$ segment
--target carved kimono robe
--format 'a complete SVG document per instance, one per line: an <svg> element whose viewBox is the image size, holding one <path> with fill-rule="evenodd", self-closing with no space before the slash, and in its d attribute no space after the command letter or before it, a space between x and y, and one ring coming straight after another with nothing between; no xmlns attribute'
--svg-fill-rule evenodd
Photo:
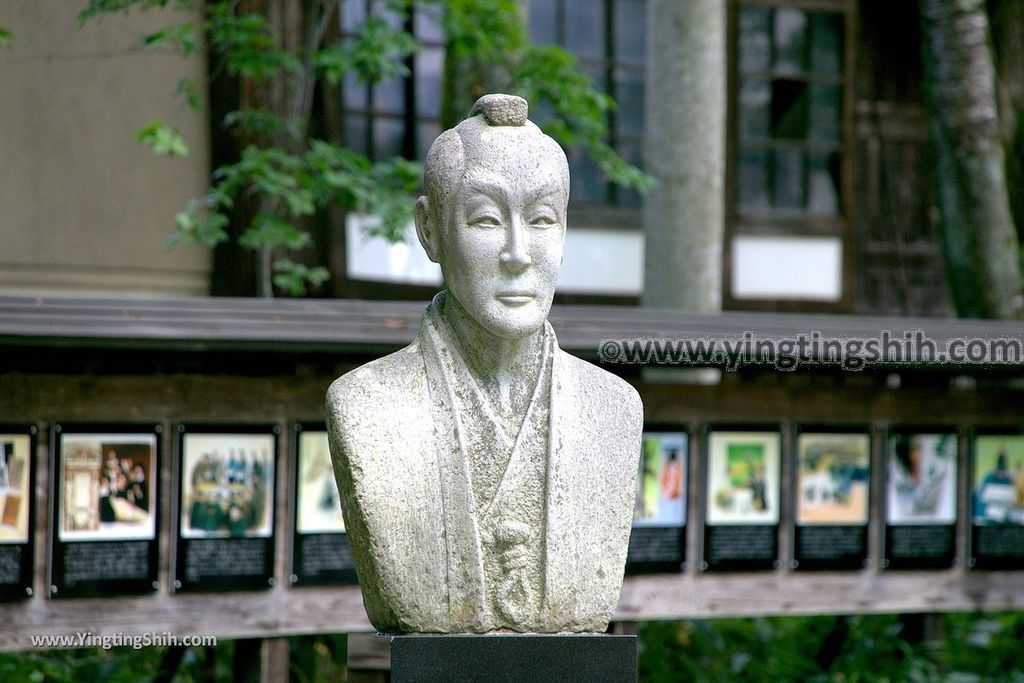
<svg viewBox="0 0 1024 683"><path fill-rule="evenodd" d="M634 389L617 377L559 350L553 330L545 323L541 367L522 426L515 435L502 427L465 367L438 313L440 295L427 311L417 339L405 349L357 369L337 380L328 391L327 409L331 451L347 529L368 616L376 629L386 632L483 632L503 629L528 632L603 631L618 600L630 530L642 426L642 405ZM486 477L489 464L502 471Z"/></svg>

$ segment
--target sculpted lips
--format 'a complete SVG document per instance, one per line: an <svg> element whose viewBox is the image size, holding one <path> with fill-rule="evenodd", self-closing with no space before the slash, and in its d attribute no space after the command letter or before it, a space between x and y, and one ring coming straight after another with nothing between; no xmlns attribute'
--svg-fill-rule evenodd
<svg viewBox="0 0 1024 683"><path fill-rule="evenodd" d="M534 293L526 291L505 291L497 293L496 298L504 304L512 306L522 306L532 301L537 297Z"/></svg>

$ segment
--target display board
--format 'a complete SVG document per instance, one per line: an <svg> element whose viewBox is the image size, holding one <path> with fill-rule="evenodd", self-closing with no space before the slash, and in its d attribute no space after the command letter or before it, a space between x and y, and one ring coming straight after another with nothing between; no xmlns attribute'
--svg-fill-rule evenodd
<svg viewBox="0 0 1024 683"><path fill-rule="evenodd" d="M35 460L37 429L34 425L0 425L0 600L7 600L31 597L33 593L32 582L34 547L32 530L34 525Z"/></svg>
<svg viewBox="0 0 1024 683"><path fill-rule="evenodd" d="M61 598L151 592L158 589L158 480L162 426L154 424L54 424L52 432L50 555L48 580L50 597Z"/></svg>
<svg viewBox="0 0 1024 683"><path fill-rule="evenodd" d="M711 426L706 433L706 458L702 570L747 570L770 569L778 564L778 530L780 522L781 438L777 428L770 426Z"/></svg>
<svg viewBox="0 0 1024 683"><path fill-rule="evenodd" d="M866 427L834 427L817 425L798 427L795 442L793 556L792 568L805 570L822 569L859 569L866 565L868 549L868 530L870 511L870 473L871 439Z"/></svg>
<svg viewBox="0 0 1024 683"><path fill-rule="evenodd" d="M325 423L295 423L292 430L293 442L293 487L292 544L290 583L296 586L342 584L356 583L355 567L349 545L328 445Z"/></svg>
<svg viewBox="0 0 1024 683"><path fill-rule="evenodd" d="M978 428L971 438L971 507L972 513L970 566L980 569L1024 569L1024 433L1015 429Z"/></svg>
<svg viewBox="0 0 1024 683"><path fill-rule="evenodd" d="M277 444L280 427L276 425L215 425L179 424L176 429L175 553L173 586L175 591L219 591L264 589L274 585L275 492Z"/></svg>
<svg viewBox="0 0 1024 683"><path fill-rule="evenodd" d="M631 573L666 571L679 571L685 569L686 554L687 498L690 435L688 430L680 426L662 425L649 425L643 432L638 474L633 526L628 549L626 572Z"/></svg>
<svg viewBox="0 0 1024 683"><path fill-rule="evenodd" d="M948 428L916 428L891 429L888 435L886 452L884 554L881 566L888 569L926 569L951 567L956 557L958 436L955 430Z"/></svg>

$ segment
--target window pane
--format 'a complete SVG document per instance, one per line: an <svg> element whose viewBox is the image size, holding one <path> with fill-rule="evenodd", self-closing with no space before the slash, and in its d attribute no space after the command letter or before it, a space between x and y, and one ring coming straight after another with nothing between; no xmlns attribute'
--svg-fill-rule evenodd
<svg viewBox="0 0 1024 683"><path fill-rule="evenodd" d="M387 24L392 28L398 30L404 29L406 16L404 12L391 9L384 3L377 2L373 4L373 14L384 19Z"/></svg>
<svg viewBox="0 0 1024 683"><path fill-rule="evenodd" d="M345 141L345 146L355 151L363 154L367 154L368 148L368 141L367 137L368 131L368 119L364 116L353 114L347 114L344 119L345 131L344 129Z"/></svg>
<svg viewBox="0 0 1024 683"><path fill-rule="evenodd" d="M645 11L645 0L616 0L614 8L615 53L617 60L632 62L643 62L645 58L645 30L646 26Z"/></svg>
<svg viewBox="0 0 1024 683"><path fill-rule="evenodd" d="M600 9L600 3L596 3L592 0L565 0L565 47L580 58L604 58L604 36L603 13Z"/></svg>
<svg viewBox="0 0 1024 683"><path fill-rule="evenodd" d="M810 104L811 108L810 125L810 138L817 141L838 142L841 116L841 90L839 86L824 84L810 84Z"/></svg>
<svg viewBox="0 0 1024 683"><path fill-rule="evenodd" d="M416 114L418 118L439 118L444 54L443 50L438 48L424 48L415 56L416 94Z"/></svg>
<svg viewBox="0 0 1024 683"><path fill-rule="evenodd" d="M401 119L377 118L374 122L373 132L374 146L374 158L380 160L401 155L404 132L404 123Z"/></svg>
<svg viewBox="0 0 1024 683"><path fill-rule="evenodd" d="M809 107L808 98L808 84L804 81L785 79L774 79L772 83L771 110L771 120L772 136L776 138L789 139L805 139L807 135Z"/></svg>
<svg viewBox="0 0 1024 683"><path fill-rule="evenodd" d="M810 154L808 162L808 210L812 213L818 214L835 215L839 210L838 190L839 186L839 154Z"/></svg>
<svg viewBox="0 0 1024 683"><path fill-rule="evenodd" d="M417 127L417 159L421 161L425 159L431 145L440 133L440 126L436 123L420 123Z"/></svg>
<svg viewBox="0 0 1024 683"><path fill-rule="evenodd" d="M581 62L578 66L578 70L590 76L594 83L594 85L598 90L607 91L607 84L605 76L605 69L604 64L592 62Z"/></svg>
<svg viewBox="0 0 1024 683"><path fill-rule="evenodd" d="M530 0L528 7L528 27L531 38L537 44L548 44L557 42L556 31L556 0Z"/></svg>
<svg viewBox="0 0 1024 683"><path fill-rule="evenodd" d="M741 70L768 70L771 66L770 25L771 15L770 9L754 6L743 6L740 13L739 26L739 62Z"/></svg>
<svg viewBox="0 0 1024 683"><path fill-rule="evenodd" d="M777 149L773 154L774 206L778 208L804 209L804 154L799 150Z"/></svg>
<svg viewBox="0 0 1024 683"><path fill-rule="evenodd" d="M415 6L414 21L414 28L415 36L420 40L432 42L444 42L445 37L442 26L443 7L439 5L419 3Z"/></svg>
<svg viewBox="0 0 1024 683"><path fill-rule="evenodd" d="M627 162L642 169L642 143L640 138L631 138L626 140L620 141L617 151ZM616 204L620 206L636 207L641 205L641 196L639 192L633 189L618 187Z"/></svg>
<svg viewBox="0 0 1024 683"><path fill-rule="evenodd" d="M768 80L752 77L748 77L743 79L738 98L740 138L760 137L765 139L771 135L770 117L771 89Z"/></svg>
<svg viewBox="0 0 1024 683"><path fill-rule="evenodd" d="M842 67L842 19L841 15L830 13L813 13L811 18L812 52L811 57L812 61L811 70L818 72L840 72Z"/></svg>
<svg viewBox="0 0 1024 683"><path fill-rule="evenodd" d="M740 154L737 182L737 202L741 207L763 209L769 206L767 162L768 153L760 150L741 149Z"/></svg>
<svg viewBox="0 0 1024 683"><path fill-rule="evenodd" d="M353 32L365 21L366 13L366 0L348 0L342 3L342 27L344 32Z"/></svg>
<svg viewBox="0 0 1024 683"><path fill-rule="evenodd" d="M590 156L581 150L570 150L568 156L571 184L570 196L573 203L607 203L607 188L600 170Z"/></svg>
<svg viewBox="0 0 1024 683"><path fill-rule="evenodd" d="M635 70L618 69L615 74L616 81L614 94L618 107L615 115L616 131L621 134L642 134L644 127L644 92L643 73Z"/></svg>
<svg viewBox="0 0 1024 683"><path fill-rule="evenodd" d="M353 71L346 71L342 82L344 106L348 109L352 109L367 110L367 85L358 79Z"/></svg>
<svg viewBox="0 0 1024 683"><path fill-rule="evenodd" d="M791 9L777 9L774 16L775 68L779 71L785 73L799 73L806 70L807 24L807 16L803 11Z"/></svg>
<svg viewBox="0 0 1024 683"><path fill-rule="evenodd" d="M388 81L382 82L373 87L373 108L375 113L386 113L398 115L404 113L405 109L404 96L404 84L402 79L395 78Z"/></svg>

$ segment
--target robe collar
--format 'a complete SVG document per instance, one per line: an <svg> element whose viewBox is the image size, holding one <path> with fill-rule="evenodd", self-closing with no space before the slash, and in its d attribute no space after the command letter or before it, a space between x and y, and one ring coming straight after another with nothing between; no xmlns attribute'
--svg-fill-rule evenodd
<svg viewBox="0 0 1024 683"><path fill-rule="evenodd" d="M448 604L453 623L461 623L471 630L480 629L485 595L481 540L468 456L462 443L463 428L447 366L464 362L450 342L439 312L447 292L440 292L427 309L419 336L419 346L426 372L434 431L435 448L441 485L441 511L444 523ZM545 321L545 353L550 353L551 368L548 424L543 564L545 572L541 611L556 611L556 619L573 611L574 577L579 575L573 564L580 538L574 521L580 510L572 484L577 469L587 466L584 453L564 444L575 441L571 436L579 405L574 377L563 370L555 334L549 323ZM538 381L530 404L541 399L536 390L545 383Z"/></svg>

